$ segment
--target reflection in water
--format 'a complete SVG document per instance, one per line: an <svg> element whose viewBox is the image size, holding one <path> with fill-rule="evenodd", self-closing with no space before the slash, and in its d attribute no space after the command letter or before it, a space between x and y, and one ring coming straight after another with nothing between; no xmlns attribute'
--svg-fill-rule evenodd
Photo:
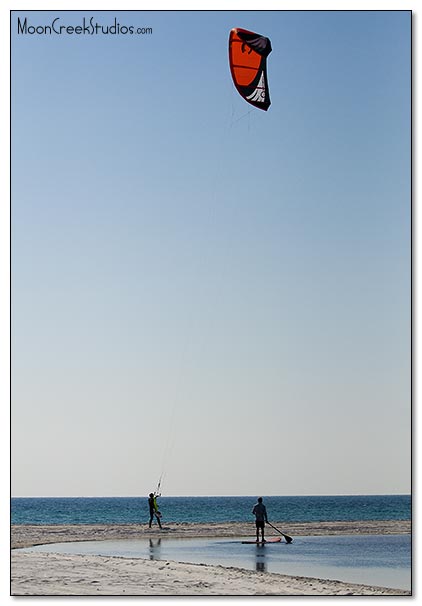
<svg viewBox="0 0 422 606"><path fill-rule="evenodd" d="M159 559L160 554L161 538L158 538L155 542L154 540L150 538L149 541L149 559L152 560Z"/></svg>
<svg viewBox="0 0 422 606"><path fill-rule="evenodd" d="M308 576L341 580L347 582L411 590L411 535L350 535L348 536L302 536L289 546L283 543L261 545L253 544L245 545L231 538L214 540L207 538L199 539L191 538L173 540L169 537L162 537L160 542L157 537L149 538L77 542L73 543L49 544L23 549L21 553L32 552L46 552L123 557L169 560L243 568L260 571L262 575L269 572L299 576Z"/></svg>
<svg viewBox="0 0 422 606"><path fill-rule="evenodd" d="M267 572L267 564L265 558L265 545L263 544L258 544L257 546L256 544L255 561L255 567L256 571L261 572Z"/></svg>

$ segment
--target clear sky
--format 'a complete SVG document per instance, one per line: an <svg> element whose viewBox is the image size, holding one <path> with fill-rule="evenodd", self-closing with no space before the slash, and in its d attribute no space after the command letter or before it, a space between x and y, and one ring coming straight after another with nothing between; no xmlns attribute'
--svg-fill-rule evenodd
<svg viewBox="0 0 422 606"><path fill-rule="evenodd" d="M405 493L410 491L411 383L410 25L410 12L27 12L15 12L12 18L12 495L17 496L141 496L154 489L163 471L163 495ZM232 85L227 56L228 33L232 27L242 27L270 37L273 49L267 61L272 107L265 113L245 103ZM91 17L105 27L115 23L152 28L150 35L68 35L18 34L17 19L43 28L59 17L57 25L78 26Z"/></svg>

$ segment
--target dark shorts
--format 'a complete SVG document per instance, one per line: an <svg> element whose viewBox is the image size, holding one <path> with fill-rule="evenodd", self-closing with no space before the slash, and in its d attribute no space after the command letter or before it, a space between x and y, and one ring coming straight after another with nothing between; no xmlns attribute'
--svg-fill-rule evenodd
<svg viewBox="0 0 422 606"><path fill-rule="evenodd" d="M265 526L265 522L263 521L256 520L256 528L262 528L262 530Z"/></svg>

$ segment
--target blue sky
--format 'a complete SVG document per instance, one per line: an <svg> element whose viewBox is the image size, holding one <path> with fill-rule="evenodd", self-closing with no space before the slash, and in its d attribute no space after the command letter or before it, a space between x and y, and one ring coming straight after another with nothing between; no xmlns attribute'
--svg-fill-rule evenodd
<svg viewBox="0 0 422 606"><path fill-rule="evenodd" d="M20 12L12 17L12 486L14 495L132 495L149 493L164 470L166 494L316 494L403 493L410 489L410 14L405 12L163 12ZM232 27L248 28L271 38L273 50L267 61L272 107L264 113L244 103L232 84L227 59L227 36ZM152 27L153 34L141 36L17 36L17 16L41 26L60 16L60 24L78 25L92 14L101 25L123 24Z"/></svg>

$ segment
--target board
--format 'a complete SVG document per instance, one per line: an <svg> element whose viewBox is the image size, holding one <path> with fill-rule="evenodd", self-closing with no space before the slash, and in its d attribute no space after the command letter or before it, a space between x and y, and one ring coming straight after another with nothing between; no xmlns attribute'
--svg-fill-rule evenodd
<svg viewBox="0 0 422 606"><path fill-rule="evenodd" d="M249 544L264 545L267 543L276 543L281 542L281 537L272 537L267 539L266 538L265 542L260 541L258 542L255 540L250 540L242 541L242 544Z"/></svg>

